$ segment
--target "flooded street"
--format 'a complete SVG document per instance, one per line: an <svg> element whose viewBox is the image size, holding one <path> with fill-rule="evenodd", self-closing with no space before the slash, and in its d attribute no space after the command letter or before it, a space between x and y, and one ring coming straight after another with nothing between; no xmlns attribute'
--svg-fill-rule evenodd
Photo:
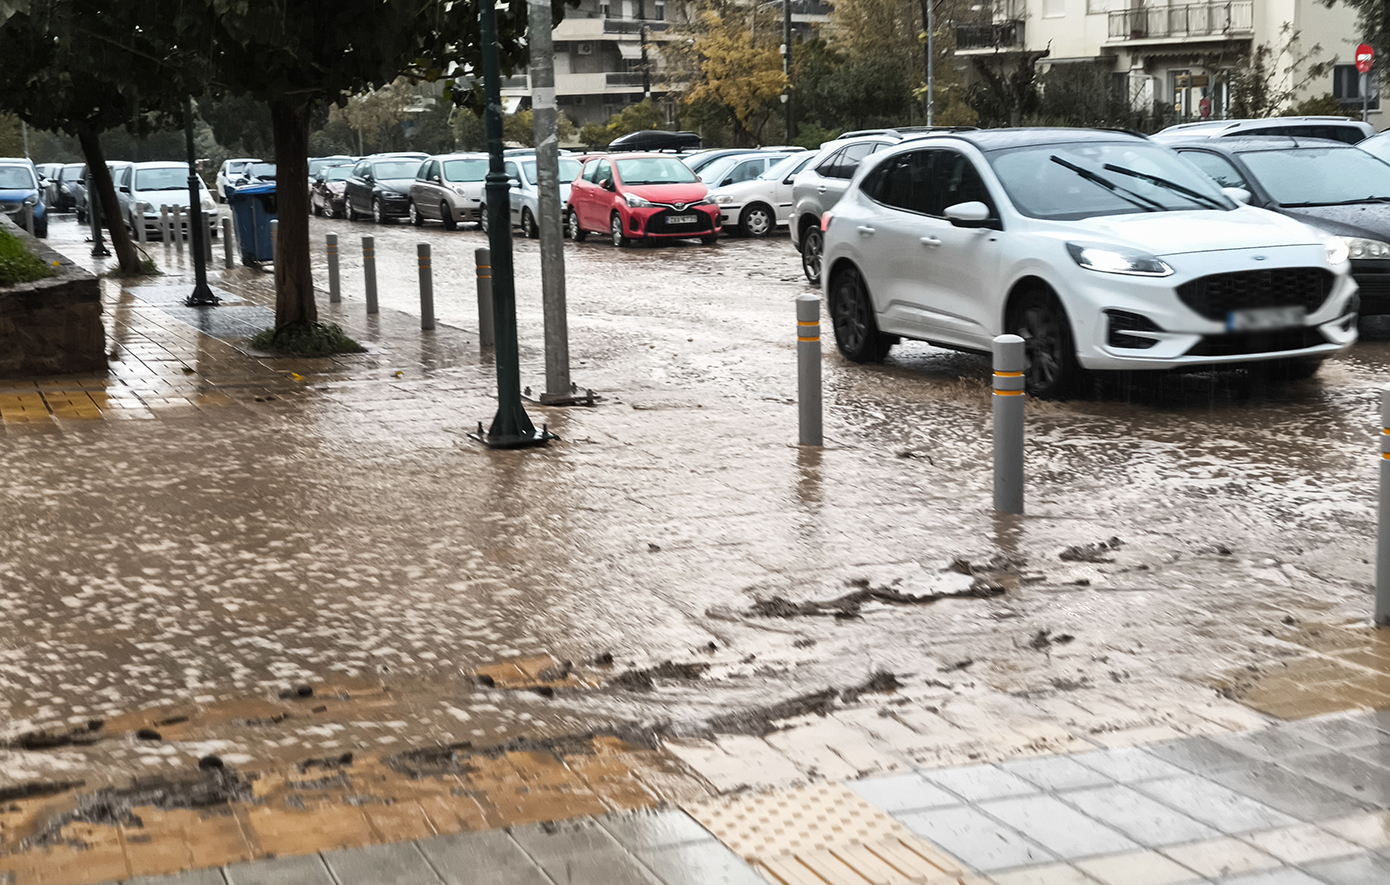
<svg viewBox="0 0 1390 885"><path fill-rule="evenodd" d="M0 750L0 785L73 775L94 783L184 767L208 752L253 768L349 750L376 755L466 741L480 746L593 732L675 739L721 733L765 734L773 721L823 711L810 697L833 688L838 709L886 703L874 674L893 674L903 698L959 698L1004 717L1080 707L1114 730L1182 729L1197 709L1240 705L1295 719L1330 671L1249 701L1270 669L1375 642L1370 626L1379 388L1390 380L1390 335L1381 329L1305 382L1275 385L1243 372L1109 380L1085 400L1027 403L1027 517L996 517L991 510L989 361L908 342L880 366L855 366L837 355L825 320L825 449L797 448L794 296L809 291L787 237L618 250L603 241L565 244L573 381L604 398L595 408L527 408L562 439L541 451L489 452L465 435L493 417L493 363L477 349L473 250L487 244L481 232L313 220L321 319L342 323L371 353L329 361L251 360L152 302L106 281L109 342L122 354L102 388L116 407L100 420L5 421L0 436L0 737L56 732L102 718L112 739L47 751ZM516 240L522 384L544 388L538 243ZM542 655L573 666L514 690L478 681L478 668ZM437 333L419 333L414 243L433 245ZM211 273L212 282L260 305L273 303L270 274L240 267ZM375 235L382 315L365 317L358 235ZM344 304L327 305L323 235L341 234ZM169 276L136 286L166 286L191 277L183 254L156 243L147 247ZM55 220L49 243L79 263L91 262L75 223ZM319 696L363 699L312 714L279 696L305 685ZM151 720L189 716L159 743L119 735ZM1347 665L1372 703L1385 677ZM806 610L867 587L862 606ZM251 711L267 704L293 710L288 719Z"/></svg>

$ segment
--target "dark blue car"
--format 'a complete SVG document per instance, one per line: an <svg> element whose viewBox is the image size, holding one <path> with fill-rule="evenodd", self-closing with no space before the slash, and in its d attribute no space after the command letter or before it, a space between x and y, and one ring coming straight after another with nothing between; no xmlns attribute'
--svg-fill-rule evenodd
<svg viewBox="0 0 1390 885"><path fill-rule="evenodd" d="M11 221L24 226L24 205L32 207L35 235L46 239L48 224L43 197L38 176L30 160L19 158L0 158L0 211L11 217Z"/></svg>

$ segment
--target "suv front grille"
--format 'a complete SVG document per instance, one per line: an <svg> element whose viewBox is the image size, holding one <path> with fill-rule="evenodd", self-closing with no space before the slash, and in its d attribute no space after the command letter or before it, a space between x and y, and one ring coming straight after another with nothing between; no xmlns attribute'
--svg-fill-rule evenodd
<svg viewBox="0 0 1390 885"><path fill-rule="evenodd" d="M1309 314L1316 311L1329 296L1335 278L1330 271L1320 268L1279 268L1208 275L1178 286L1178 295L1184 304L1208 320L1224 321L1230 311L1274 307L1302 306Z"/></svg>

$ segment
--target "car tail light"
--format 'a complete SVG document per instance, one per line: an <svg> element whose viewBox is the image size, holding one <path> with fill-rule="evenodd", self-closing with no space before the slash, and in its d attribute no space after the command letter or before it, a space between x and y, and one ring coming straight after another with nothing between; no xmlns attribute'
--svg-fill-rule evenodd
<svg viewBox="0 0 1390 885"><path fill-rule="evenodd" d="M832 219L832 213L828 211L822 214L820 222L820 229L823 233L827 231Z"/></svg>

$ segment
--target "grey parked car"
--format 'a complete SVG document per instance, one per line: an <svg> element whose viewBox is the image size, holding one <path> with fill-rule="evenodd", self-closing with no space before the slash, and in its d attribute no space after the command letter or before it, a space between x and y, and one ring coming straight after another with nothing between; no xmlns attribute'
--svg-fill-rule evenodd
<svg viewBox="0 0 1390 885"><path fill-rule="evenodd" d="M77 196L75 205L77 220L80 224L88 224L89 218L90 186L84 186ZM124 161L109 161L107 165L119 197L120 188L123 177L127 175L132 164ZM90 184L90 169L84 165L81 178L84 183ZM103 226L110 228L110 218L102 218Z"/></svg>
<svg viewBox="0 0 1390 885"><path fill-rule="evenodd" d="M413 224L419 225L428 220L441 221L446 229L454 230L459 222L476 222L480 220L484 182L488 169L488 156L482 152L434 156L421 163L416 178L410 185L407 211Z"/></svg>
<svg viewBox="0 0 1390 885"><path fill-rule="evenodd" d="M64 212L72 210L75 206L78 192L86 186L81 179L81 173L85 166L81 163L71 163L63 166L59 174L56 200L54 205L55 211Z"/></svg>

